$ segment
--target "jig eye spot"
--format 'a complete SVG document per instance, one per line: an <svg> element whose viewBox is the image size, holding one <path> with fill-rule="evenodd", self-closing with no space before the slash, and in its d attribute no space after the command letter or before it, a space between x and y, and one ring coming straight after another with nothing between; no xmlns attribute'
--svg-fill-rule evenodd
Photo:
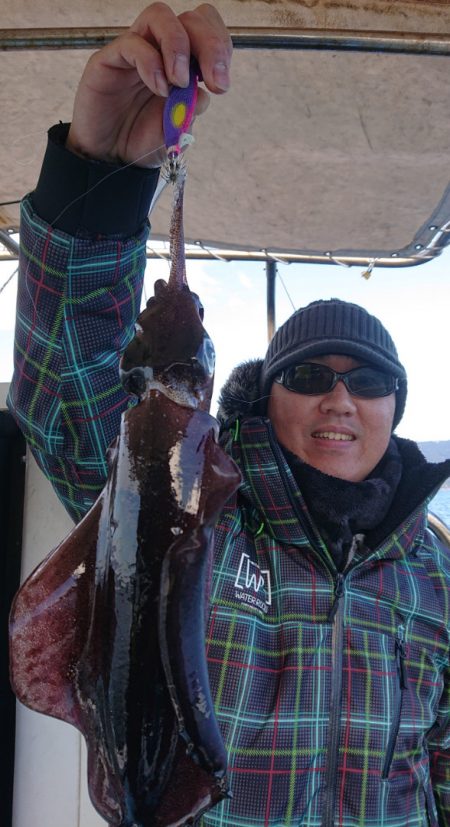
<svg viewBox="0 0 450 827"><path fill-rule="evenodd" d="M171 120L174 127L179 128L183 125L186 115L187 110L186 105L182 102L178 102L180 103L175 104L172 110L171 115Z"/></svg>

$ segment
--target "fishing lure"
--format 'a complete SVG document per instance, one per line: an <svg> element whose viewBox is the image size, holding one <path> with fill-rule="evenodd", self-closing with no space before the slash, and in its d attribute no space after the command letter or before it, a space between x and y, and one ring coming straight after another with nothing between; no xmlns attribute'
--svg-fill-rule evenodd
<svg viewBox="0 0 450 827"><path fill-rule="evenodd" d="M167 174L170 181L175 184L179 176L181 167L182 149L193 141L189 131L194 115L198 94L198 83L201 79L201 73L195 58L191 58L190 65L189 82L187 88L173 87L166 103L163 116L163 127L168 159Z"/></svg>

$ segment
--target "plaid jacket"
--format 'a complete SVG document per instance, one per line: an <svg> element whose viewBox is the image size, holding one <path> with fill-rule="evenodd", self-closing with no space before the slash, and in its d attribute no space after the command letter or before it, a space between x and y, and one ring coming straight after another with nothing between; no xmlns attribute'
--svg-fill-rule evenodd
<svg viewBox="0 0 450 827"><path fill-rule="evenodd" d="M356 542L354 558L344 574L338 574L265 419L249 417L224 437L229 450L243 471L244 485L224 510L217 528L210 621L207 633L207 651L218 719L228 748L232 797L204 816L204 827L331 827L381 827L450 827L450 555L426 528L426 503L416 510L369 556ZM44 472L75 520L86 512L104 483L106 449L118 430L120 416L129 403L117 379L117 358L131 335L141 290L145 234L127 241L77 239L55 231L37 217L25 201L21 241L22 249L14 374L9 403Z"/></svg>

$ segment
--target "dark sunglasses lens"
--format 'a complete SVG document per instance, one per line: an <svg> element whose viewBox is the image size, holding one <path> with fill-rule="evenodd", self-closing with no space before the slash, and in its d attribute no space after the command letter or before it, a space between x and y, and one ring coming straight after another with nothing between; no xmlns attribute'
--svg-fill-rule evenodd
<svg viewBox="0 0 450 827"><path fill-rule="evenodd" d="M329 392L334 386L335 372L327 366L314 363L305 363L285 369L282 382L290 390L302 394L317 395ZM397 384L395 377L380 370L369 366L363 366L344 373L344 381L350 393L365 398L375 398L388 395L396 390Z"/></svg>
<svg viewBox="0 0 450 827"><path fill-rule="evenodd" d="M288 388L302 394L319 394L328 392L331 388L333 383L334 373L331 369L323 365L311 363L306 363L288 368L285 372L285 383Z"/></svg>
<svg viewBox="0 0 450 827"><path fill-rule="evenodd" d="M365 366L360 368L357 368L348 373L347 380L348 389L352 393L361 397L370 398L375 398L388 395L394 391L396 387L396 381L393 376L375 368Z"/></svg>

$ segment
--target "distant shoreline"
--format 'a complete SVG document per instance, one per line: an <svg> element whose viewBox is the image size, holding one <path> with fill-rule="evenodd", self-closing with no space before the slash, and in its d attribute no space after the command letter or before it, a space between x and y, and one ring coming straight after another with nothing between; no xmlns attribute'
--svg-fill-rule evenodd
<svg viewBox="0 0 450 827"><path fill-rule="evenodd" d="M449 459L450 457L450 440L446 440L442 441L426 441L417 443L421 451L427 460L432 463L439 463ZM450 487L450 478L445 484L444 482L445 487Z"/></svg>
<svg viewBox="0 0 450 827"><path fill-rule="evenodd" d="M439 463L449 459L450 457L450 440L445 440L441 441L426 441L417 443L421 451L427 460L432 463ZM448 490L450 489L450 477L442 483L441 489Z"/></svg>

